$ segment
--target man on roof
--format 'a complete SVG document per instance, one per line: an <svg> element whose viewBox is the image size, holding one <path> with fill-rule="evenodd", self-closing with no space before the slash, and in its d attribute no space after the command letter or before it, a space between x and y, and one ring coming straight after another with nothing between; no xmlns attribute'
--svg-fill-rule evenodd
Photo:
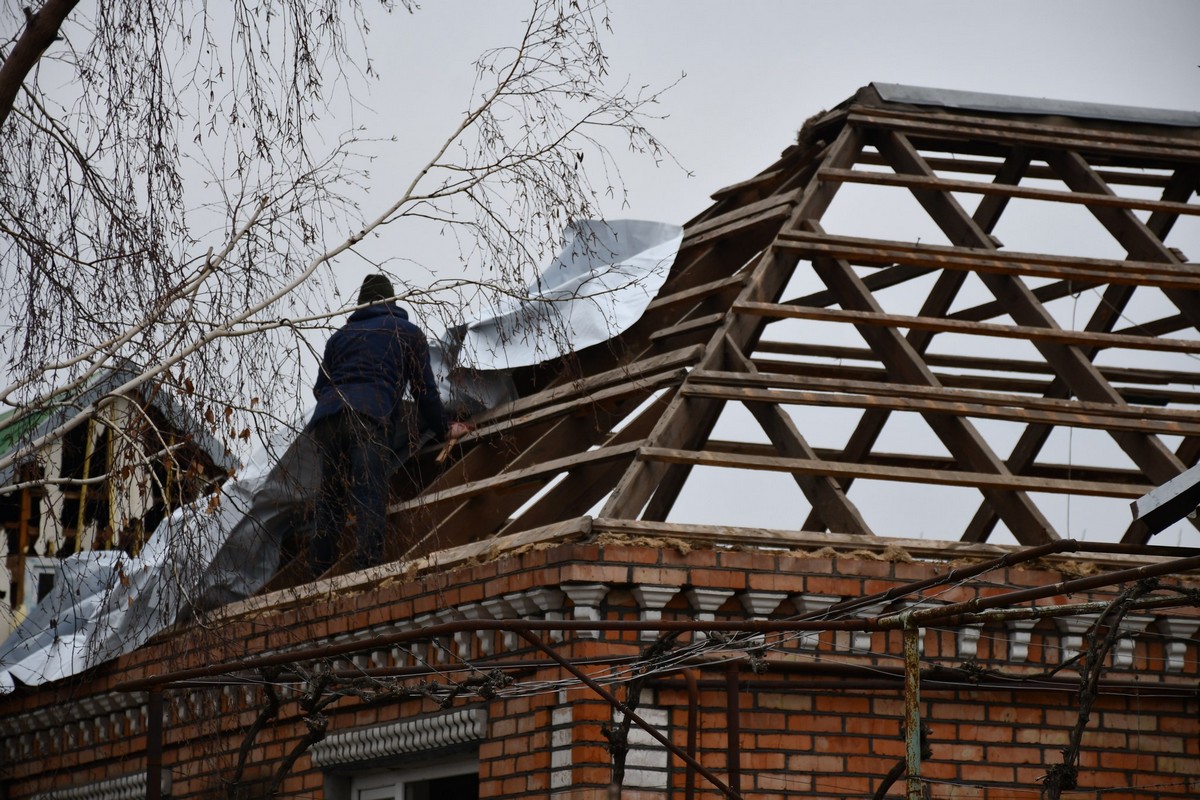
<svg viewBox="0 0 1200 800"><path fill-rule="evenodd" d="M372 273L363 280L358 299L359 307L328 341L314 389L317 404L307 428L321 453L322 474L309 560L315 577L325 573L334 563L342 532L349 521L354 530L356 545L354 566L359 569L382 562L388 485L393 465L392 440L398 426L406 388L411 394L424 425L440 439L457 440L475 428L471 424L449 420L432 373L426 335L394 301L395 290L386 276Z"/></svg>

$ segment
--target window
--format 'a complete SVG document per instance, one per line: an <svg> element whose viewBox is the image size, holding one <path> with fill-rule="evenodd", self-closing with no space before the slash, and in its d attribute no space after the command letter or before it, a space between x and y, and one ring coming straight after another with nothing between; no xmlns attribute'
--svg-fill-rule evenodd
<svg viewBox="0 0 1200 800"><path fill-rule="evenodd" d="M478 765L476 760L470 759L410 770L378 772L358 775L351 779L349 798L353 800L478 800Z"/></svg>

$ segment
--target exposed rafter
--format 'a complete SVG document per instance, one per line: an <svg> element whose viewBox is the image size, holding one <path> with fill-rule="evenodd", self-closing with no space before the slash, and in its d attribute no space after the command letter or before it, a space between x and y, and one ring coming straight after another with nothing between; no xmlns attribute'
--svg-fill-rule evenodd
<svg viewBox="0 0 1200 800"><path fill-rule="evenodd" d="M578 354L557 371L541 368L516 377L527 390L522 400L484 413L453 464L441 469L426 458L411 469L392 517L400 535L394 556L413 555L591 515L610 520L668 522L698 467L790 473L803 498L787 516L794 529L875 536L857 484L881 481L975 489L978 510L956 537L979 543L1002 523L1017 541L1032 546L1060 538L1039 498L1054 494L1128 500L1180 473L1200 459L1195 359L1200 355L1200 267L1165 242L1177 220L1200 214L1200 129L1158 119L1071 118L1016 104L1002 112L893 102L869 86L841 107L807 124L800 140L758 176L717 192L714 204L690 222L672 273L642 319L621 338ZM1097 240L1073 252L1007 249L996 235L1016 202L1026 208L1085 209ZM828 210L850 185L865 215L886 215L884 202L898 202L925 219L907 239L835 227ZM1055 431L1102 431L1128 461L1069 461L1047 451ZM858 415L839 446L830 447L806 410L835 407ZM942 448L903 450L881 438L901 416ZM740 437L716 426L729 407L742 406L757 428ZM1082 319L1062 313L1084 293L1090 300ZM819 325L828 337L798 337L795 325ZM1019 429L1005 440L993 440L996 421ZM1125 540L1143 542L1147 536L1131 527Z"/></svg>

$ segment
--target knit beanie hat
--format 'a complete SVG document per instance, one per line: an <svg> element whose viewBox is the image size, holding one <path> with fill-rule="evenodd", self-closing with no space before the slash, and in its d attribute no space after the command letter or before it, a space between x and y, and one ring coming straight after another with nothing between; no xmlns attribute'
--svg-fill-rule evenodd
<svg viewBox="0 0 1200 800"><path fill-rule="evenodd" d="M364 305L385 299L389 299L395 297L395 291L389 279L384 274L370 274L365 277L361 287L358 299L358 305Z"/></svg>

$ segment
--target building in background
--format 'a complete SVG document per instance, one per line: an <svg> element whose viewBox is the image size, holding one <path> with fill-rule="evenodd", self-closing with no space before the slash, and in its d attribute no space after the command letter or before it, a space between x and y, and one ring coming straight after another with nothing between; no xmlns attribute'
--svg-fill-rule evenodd
<svg viewBox="0 0 1200 800"><path fill-rule="evenodd" d="M0 455L8 455L62 424L78 410L100 402L98 410L64 436L33 450L0 475L0 486L31 485L0 494L0 521L5 533L5 560L0 579L3 607L0 611L0 641L52 590L59 561L73 554L93 550L118 550L136 556L154 529L169 512L208 491L233 467L234 461L210 433L188 417L179 403L159 388L112 395L131 375L112 369L73 395L60 397L49 408L25 414L22 421L6 429L0 444Z"/></svg>

